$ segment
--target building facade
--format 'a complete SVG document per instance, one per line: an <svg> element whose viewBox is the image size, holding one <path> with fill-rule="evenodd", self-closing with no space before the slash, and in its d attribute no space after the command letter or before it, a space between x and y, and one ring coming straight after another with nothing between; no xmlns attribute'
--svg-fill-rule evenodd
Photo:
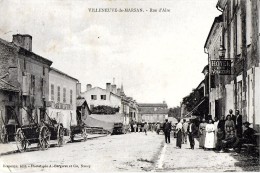
<svg viewBox="0 0 260 173"><path fill-rule="evenodd" d="M150 123L156 123L158 122L163 123L168 117L168 107L166 103L164 102L162 103L138 103L139 114L141 121L147 122Z"/></svg>
<svg viewBox="0 0 260 173"><path fill-rule="evenodd" d="M81 93L81 96L85 98L90 108L91 111L93 107L100 106L108 106L114 108L119 108L119 113L124 117L123 119L123 123L127 125L134 120L137 120L138 116L138 111L137 102L131 97L127 97L124 92L123 85L121 85L121 88L116 88L118 87L114 84L111 85L111 83L106 83L106 89L103 89L99 87L93 87L93 89L91 84L87 84L86 91Z"/></svg>
<svg viewBox="0 0 260 173"><path fill-rule="evenodd" d="M7 74L3 79L11 85L19 90L18 97L15 98L17 103L17 108L15 112L21 125L24 125L32 123L38 123L46 118L45 115L46 102L49 98L48 92L49 72L50 67L52 63L51 61L36 54L32 52L32 37L29 35L24 35L18 34L13 36L13 42L8 42L4 40L0 39L0 76Z"/></svg>
<svg viewBox="0 0 260 173"><path fill-rule="evenodd" d="M77 84L79 81L73 77L70 76L62 72L61 71L51 67L49 73L49 97L47 107L47 112L50 117L54 119L59 123L62 123L64 128L69 129L70 129L70 125L76 125L77 123L77 116L76 112L77 108L76 102L77 90Z"/></svg>
<svg viewBox="0 0 260 173"><path fill-rule="evenodd" d="M209 66L212 66L210 59L217 58L227 60L231 60L231 74L221 76L217 74L213 74L211 85L209 89L210 101L212 104L214 99L219 101L214 103L216 105L209 105L212 116L228 115L228 109L239 110L243 117L243 121L250 121L255 129L259 130L260 118L260 114L259 109L260 103L259 94L260 84L259 49L260 49L259 42L259 34L260 28L259 24L260 10L260 0L234 0L230 1L226 0L218 0L217 5L217 9L222 12L222 20L219 22L214 22L213 26L223 26L218 29L215 27L215 37L214 32L210 32L207 40L205 46L208 50L209 60ZM213 49L216 51L222 49L224 53L223 57L211 54ZM208 68L211 75L212 73L212 68ZM214 40L217 40L214 45Z"/></svg>

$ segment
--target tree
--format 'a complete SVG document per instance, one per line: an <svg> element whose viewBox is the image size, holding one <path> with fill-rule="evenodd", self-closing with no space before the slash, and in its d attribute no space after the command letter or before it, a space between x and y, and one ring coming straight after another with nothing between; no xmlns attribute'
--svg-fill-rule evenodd
<svg viewBox="0 0 260 173"><path fill-rule="evenodd" d="M177 107L171 108L170 108L168 112L168 116L171 117L180 118L181 116L180 112L181 114L181 109L178 105Z"/></svg>
<svg viewBox="0 0 260 173"><path fill-rule="evenodd" d="M115 113L119 112L119 107L116 108L108 106L100 105L101 106L96 106L92 108L91 113L94 114L117 114Z"/></svg>

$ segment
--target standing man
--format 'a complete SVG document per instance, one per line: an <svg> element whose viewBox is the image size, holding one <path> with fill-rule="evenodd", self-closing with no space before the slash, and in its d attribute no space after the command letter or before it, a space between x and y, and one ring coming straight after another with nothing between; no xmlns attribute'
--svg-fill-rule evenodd
<svg viewBox="0 0 260 173"><path fill-rule="evenodd" d="M226 115L231 117L231 121L232 119L235 124L236 120L236 116L233 114L233 110L231 109L230 108L229 113L230 114Z"/></svg>
<svg viewBox="0 0 260 173"><path fill-rule="evenodd" d="M171 125L168 121L168 119L165 119L165 123L163 125L163 129L165 136L165 141L166 143L170 143L170 139Z"/></svg>
<svg viewBox="0 0 260 173"><path fill-rule="evenodd" d="M183 119L183 123L184 121L183 126L183 138L182 143L185 144L187 143L187 139L188 127L189 125L186 121L186 119Z"/></svg>
<svg viewBox="0 0 260 173"><path fill-rule="evenodd" d="M192 119L190 119L190 123L188 127L188 133L190 145L191 149L194 149L195 141L194 142L194 137L196 133L196 129L195 124L194 124Z"/></svg>
<svg viewBox="0 0 260 173"><path fill-rule="evenodd" d="M243 125L242 120L242 116L239 111L240 110L236 110L235 115L236 113L236 119L234 123L235 123L236 133L237 137L240 138L242 137L242 133L243 129L242 127Z"/></svg>

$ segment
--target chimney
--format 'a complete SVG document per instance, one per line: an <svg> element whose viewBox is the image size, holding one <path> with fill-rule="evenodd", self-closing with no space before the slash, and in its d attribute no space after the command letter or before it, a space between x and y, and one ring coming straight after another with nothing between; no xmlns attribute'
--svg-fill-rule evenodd
<svg viewBox="0 0 260 173"><path fill-rule="evenodd" d="M117 92L116 85L114 85L116 84L112 85L112 91L115 95Z"/></svg>
<svg viewBox="0 0 260 173"><path fill-rule="evenodd" d="M111 92L111 83L106 83L106 91Z"/></svg>
<svg viewBox="0 0 260 173"><path fill-rule="evenodd" d="M81 93L81 83L77 83L76 86L76 97L79 97Z"/></svg>
<svg viewBox="0 0 260 173"><path fill-rule="evenodd" d="M121 89L119 88L118 87L117 92L116 94L120 96Z"/></svg>
<svg viewBox="0 0 260 173"><path fill-rule="evenodd" d="M86 89L86 91L89 91L92 87L92 85L91 84L87 84Z"/></svg>
<svg viewBox="0 0 260 173"><path fill-rule="evenodd" d="M32 36L31 36L27 34L24 35L20 34L15 34L17 35L13 35L13 40L12 42L18 46L19 46L29 51L32 51Z"/></svg>

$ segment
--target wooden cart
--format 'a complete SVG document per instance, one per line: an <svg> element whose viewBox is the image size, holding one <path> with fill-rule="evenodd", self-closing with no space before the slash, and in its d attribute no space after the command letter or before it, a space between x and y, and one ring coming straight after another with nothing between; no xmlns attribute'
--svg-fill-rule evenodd
<svg viewBox="0 0 260 173"><path fill-rule="evenodd" d="M62 124L56 123L46 114L49 119L48 123L42 120L40 124L36 122L35 121L29 113L29 116L32 123L28 125L23 125L18 128L16 134L16 141L17 147L19 151L24 151L28 148L27 147L33 144L37 143L37 145L40 149L44 150L49 148L49 144L50 140L57 140L57 142L58 146L62 146L63 142L64 130Z"/></svg>
<svg viewBox="0 0 260 173"><path fill-rule="evenodd" d="M79 134L84 142L85 141L87 140L87 126L86 128L85 124L79 124L81 125L70 126L70 131L71 129L70 135L70 139L72 143L74 140L75 135Z"/></svg>

